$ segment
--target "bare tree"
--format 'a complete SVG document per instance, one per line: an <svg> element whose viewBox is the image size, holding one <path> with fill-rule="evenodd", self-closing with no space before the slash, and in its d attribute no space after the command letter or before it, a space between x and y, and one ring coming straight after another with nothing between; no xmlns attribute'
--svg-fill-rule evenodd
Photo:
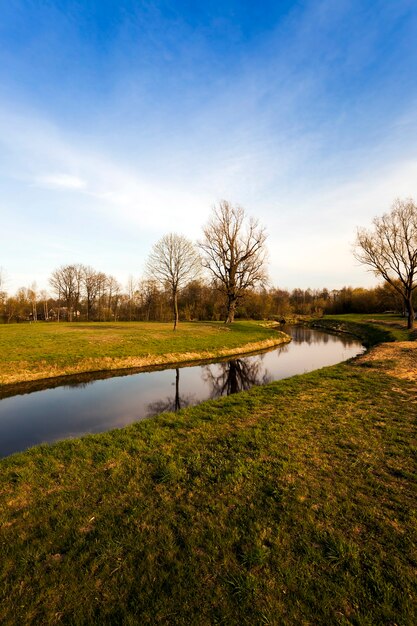
<svg viewBox="0 0 417 626"><path fill-rule="evenodd" d="M199 245L204 254L203 259L203 266L209 270L217 287L223 292L227 299L227 312L226 323L233 322L238 301L244 296L247 289L252 288L266 280L266 256L265 243L267 236L264 228L259 225L258 220L247 217L244 209L222 200L218 207L214 207L212 217L204 229L204 240Z"/></svg>
<svg viewBox="0 0 417 626"><path fill-rule="evenodd" d="M101 279L100 274L94 270L91 266L81 266L81 281L86 307L86 313L87 321L91 320L93 308L99 294Z"/></svg>
<svg viewBox="0 0 417 626"><path fill-rule="evenodd" d="M370 267L377 276L381 276L395 290L401 295L407 314L407 326L410 330L414 326L413 292L417 287L417 207L412 199L401 200L397 199L394 203L389 213L385 213L382 217L374 217L372 230L358 229L354 256L362 263Z"/></svg>
<svg viewBox="0 0 417 626"><path fill-rule="evenodd" d="M43 310L44 320L47 321L49 320L48 301L48 294L45 289L40 292L40 296L43 304Z"/></svg>
<svg viewBox="0 0 417 626"><path fill-rule="evenodd" d="M141 306L143 308L145 321L149 322L151 318L151 313L153 309L155 313L157 305L157 301L160 294L158 288L158 283L154 280L150 280L144 279L140 281L139 287Z"/></svg>
<svg viewBox="0 0 417 626"><path fill-rule="evenodd" d="M59 303L59 307L61 298L66 302L68 320L72 322L74 311L77 317L77 310L80 297L81 282L83 271L83 266L77 264L72 265L62 266L53 272L49 282L58 295Z"/></svg>
<svg viewBox="0 0 417 626"><path fill-rule="evenodd" d="M38 298L36 282L34 282L31 287L27 289L28 297L30 299L31 305L31 315L32 321L37 322L37 298Z"/></svg>
<svg viewBox="0 0 417 626"><path fill-rule="evenodd" d="M111 319L117 321L118 306L119 304L121 293L121 289L120 285L116 279L112 276L108 276L106 281L107 295L107 305L108 313Z"/></svg>
<svg viewBox="0 0 417 626"><path fill-rule="evenodd" d="M192 242L185 237L174 233L171 233L161 238L153 247L146 264L146 273L149 278L154 278L161 284L169 287L172 297L174 324L174 332L177 326L179 317L178 310L178 293L188 282L196 278L199 273L201 265L200 258Z"/></svg>
<svg viewBox="0 0 417 626"><path fill-rule="evenodd" d="M127 298L129 317L129 321L132 321L132 311L134 304L135 294L137 290L137 282L135 278L131 275L129 275L127 285Z"/></svg>

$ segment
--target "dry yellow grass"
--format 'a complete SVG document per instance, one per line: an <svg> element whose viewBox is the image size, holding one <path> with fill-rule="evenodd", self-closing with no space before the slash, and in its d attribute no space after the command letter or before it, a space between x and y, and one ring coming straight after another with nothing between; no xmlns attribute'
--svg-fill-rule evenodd
<svg viewBox="0 0 417 626"><path fill-rule="evenodd" d="M417 385L417 342L406 341L406 342L384 343L376 346L357 360L358 365L367 363L374 364L377 362L384 362L384 371L397 378L411 381Z"/></svg>

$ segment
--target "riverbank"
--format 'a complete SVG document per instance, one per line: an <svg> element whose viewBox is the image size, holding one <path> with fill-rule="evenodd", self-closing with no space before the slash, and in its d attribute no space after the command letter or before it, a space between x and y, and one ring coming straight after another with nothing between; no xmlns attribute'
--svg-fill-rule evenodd
<svg viewBox="0 0 417 626"><path fill-rule="evenodd" d="M416 556L416 484L415 480L417 351L411 342L403 342L379 346L353 361L274 383L104 434L33 449L0 462L1 585L0 622L6 624L195 624L312 624L411 624L417 622ZM415 377L402 376L404 354L409 360L404 368Z"/></svg>
<svg viewBox="0 0 417 626"><path fill-rule="evenodd" d="M149 367L220 358L260 351L290 341L288 335L259 323L248 321L239 322L229 325L213 322L181 323L173 333L172 324L164 323L127 322L121 323L48 323L0 325L0 387L21 383L84 373L133 369L138 371Z"/></svg>
<svg viewBox="0 0 417 626"><path fill-rule="evenodd" d="M406 327L405 318L398 315L380 314L346 314L344 315L330 315L320 318L306 320L306 324L310 327L343 334L350 334L360 339L367 348L383 342L417 340L417 328L410 331Z"/></svg>

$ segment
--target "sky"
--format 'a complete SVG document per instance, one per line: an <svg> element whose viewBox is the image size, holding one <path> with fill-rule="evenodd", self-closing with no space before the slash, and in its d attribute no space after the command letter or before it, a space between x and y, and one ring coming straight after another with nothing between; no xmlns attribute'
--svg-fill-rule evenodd
<svg viewBox="0 0 417 626"><path fill-rule="evenodd" d="M356 262L351 253L357 226L370 227L373 217L388 211L395 198L417 197L417 3L413 0L262 0L207 0L198 3L193 0L0 0L0 262L9 292L36 282L39 289L47 288L51 271L64 264L82 263L112 275L125 285L129 276L140 277L152 245L165 234L173 231L197 241L214 205L222 198L245 207L268 231L270 285L291 289L375 285L377 279Z"/></svg>

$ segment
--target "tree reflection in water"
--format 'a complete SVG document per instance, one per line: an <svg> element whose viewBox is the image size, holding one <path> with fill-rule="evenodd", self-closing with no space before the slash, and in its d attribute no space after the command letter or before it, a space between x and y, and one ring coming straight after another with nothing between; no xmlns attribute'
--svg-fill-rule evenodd
<svg viewBox="0 0 417 626"><path fill-rule="evenodd" d="M264 370L262 361L263 355L256 357L252 357L245 359L238 359L223 363L220 363L214 366L208 365L203 368L203 379L205 383L210 385L211 389L210 397L215 398L220 396L233 394L241 391L250 389L252 386L266 384L272 380L272 378L266 369Z"/></svg>
<svg viewBox="0 0 417 626"><path fill-rule="evenodd" d="M193 401L193 396L180 396L179 386L180 374L179 368L175 368L175 374L175 395L172 397L168 397L164 400L160 400L147 405L147 416L153 416L165 412L175 412L196 402Z"/></svg>

